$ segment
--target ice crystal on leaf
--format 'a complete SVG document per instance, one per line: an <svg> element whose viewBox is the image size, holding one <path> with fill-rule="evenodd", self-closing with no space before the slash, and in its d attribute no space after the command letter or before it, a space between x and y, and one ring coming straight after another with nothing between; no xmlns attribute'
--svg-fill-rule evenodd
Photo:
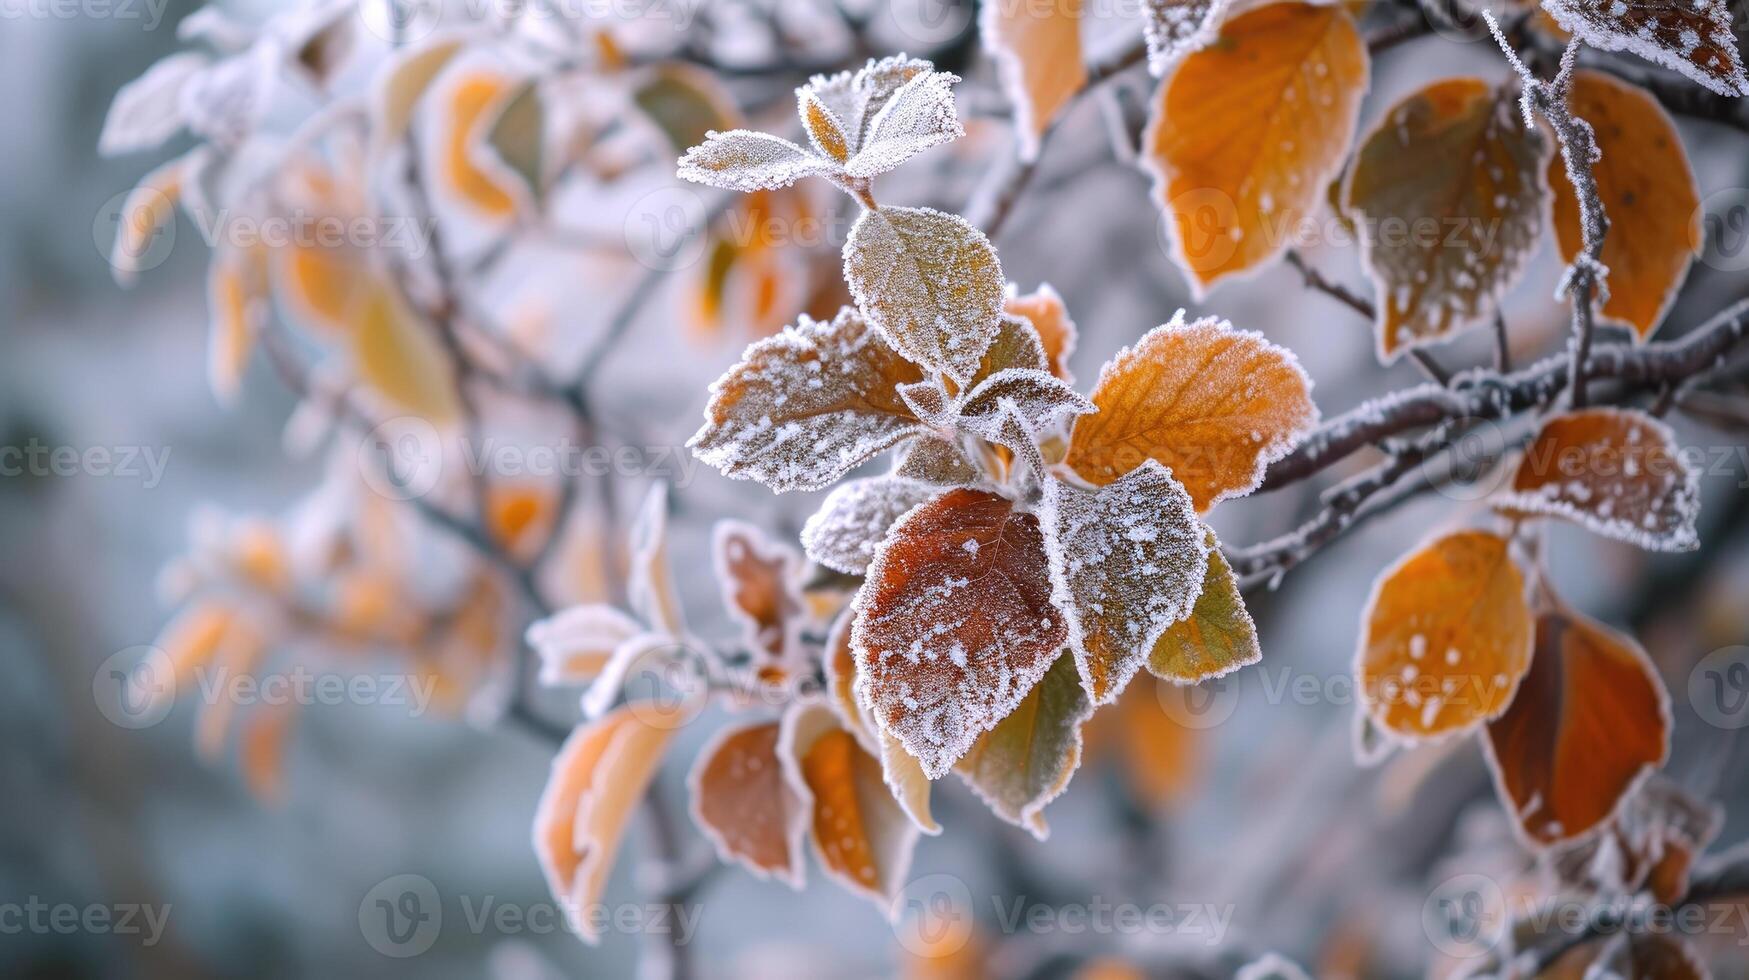
<svg viewBox="0 0 1749 980"><path fill-rule="evenodd" d="M884 207L862 213L844 246L845 276L858 305L880 326L898 350L917 363L944 372L963 383L973 378L1001 326L1004 281L996 252L986 237L962 218L926 208Z"/></svg>
<svg viewBox="0 0 1749 980"><path fill-rule="evenodd" d="M1144 0L1144 34L1147 47L1149 70L1156 77L1162 77L1182 55L1201 49L1216 37L1218 26L1227 5L1226 0Z"/></svg>
<svg viewBox="0 0 1749 980"><path fill-rule="evenodd" d="M826 567L848 574L862 575L873 558L876 548L894 524L909 511L941 491L938 487L902 477L888 476L849 481L835 488L801 530L801 540L808 557Z"/></svg>
<svg viewBox="0 0 1749 980"><path fill-rule="evenodd" d="M798 662L803 655L801 632L807 620L800 590L800 559L790 545L771 541L760 529L743 521L719 520L713 533L713 551L716 574L726 610L744 627L744 643L772 661L788 664Z"/></svg>
<svg viewBox="0 0 1749 980"><path fill-rule="evenodd" d="M944 775L983 733L1011 713L1054 660L1069 635L1064 618L1053 605L1044 541L1038 519L1004 498L981 490L956 488L911 511L891 531L877 553L856 601L852 636L863 701L880 726L895 736L932 779Z"/></svg>
<svg viewBox="0 0 1749 980"><path fill-rule="evenodd" d="M836 170L834 164L783 138L755 131L710 132L705 142L690 149L679 161L678 174L682 178L711 186L744 192L785 187L805 177L829 175Z"/></svg>
<svg viewBox="0 0 1749 980"><path fill-rule="evenodd" d="M958 407L957 426L991 441L1019 450L1023 448L1009 444L1012 440L1003 429L1002 416L1005 411L1013 411L1018 415L1028 433L1040 433L1052 430L1060 418L1069 415L1083 415L1098 411L1093 404L1063 381L1044 371L1025 368L1008 368L991 375L966 394Z"/></svg>
<svg viewBox="0 0 1749 980"><path fill-rule="evenodd" d="M1207 570L1200 593L1189 616L1169 628L1154 646L1148 658L1148 669L1156 676L1179 683L1194 683L1221 676L1260 660L1261 652L1255 626L1244 603L1237 579L1219 546L1213 531L1206 531L1205 539L1209 556Z"/></svg>
<svg viewBox="0 0 1749 980"><path fill-rule="evenodd" d="M1209 561L1205 532L1185 488L1158 462L1150 460L1094 493L1054 480L1047 481L1041 515L1046 531L1054 600L1066 613L1070 642L1083 681L1096 704L1110 703L1146 661L1166 630L1189 615L1202 589Z"/></svg>
<svg viewBox="0 0 1749 980"><path fill-rule="evenodd" d="M1093 706L1079 681L1072 655L1062 655L1016 709L991 730L983 734L954 770L1000 818L1025 828L1041 841L1049 835L1041 809L1063 791L1080 762L1083 747L1082 724L1093 715Z"/></svg>
<svg viewBox="0 0 1749 980"><path fill-rule="evenodd" d="M869 178L894 169L924 150L960 137L965 132L958 120L951 88L959 77L949 73L923 71L901 86L871 119L856 152L845 164L846 171L852 178Z"/></svg>
<svg viewBox="0 0 1749 980"><path fill-rule="evenodd" d="M981 481L981 475L958 446L948 440L931 436L921 436L907 443L891 475L944 487L975 485Z"/></svg>
<svg viewBox="0 0 1749 980"><path fill-rule="evenodd" d="M749 346L742 360L712 386L712 397L705 411L706 423L687 443L697 457L731 477L756 479L776 491L821 489L852 468L906 437L926 430L897 393L897 386L921 381L922 371L899 355L864 319L848 308L827 324L804 317L796 326Z"/></svg>
<svg viewBox="0 0 1749 980"><path fill-rule="evenodd" d="M1594 48L1607 51L1627 51L1681 73L1713 91L1726 96L1749 96L1749 85L1733 31L1731 7L1722 0L1544 0L1548 13L1563 27Z"/></svg>

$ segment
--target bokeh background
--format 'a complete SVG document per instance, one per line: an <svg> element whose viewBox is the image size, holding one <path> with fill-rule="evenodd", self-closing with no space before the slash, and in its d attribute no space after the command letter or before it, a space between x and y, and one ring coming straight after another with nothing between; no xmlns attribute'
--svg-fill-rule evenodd
<svg viewBox="0 0 1749 980"><path fill-rule="evenodd" d="M637 961L637 938L615 935L591 950L565 932L468 925L466 908L493 902L528 909L550 902L529 844L529 825L554 746L487 718L414 716L392 705L317 706L303 713L289 750L284 799L263 805L230 767L197 761L189 705L140 730L108 721L93 693L112 657L153 640L169 614L156 585L202 507L278 513L320 483L322 462L287 456L281 434L295 401L266 364L253 363L235 407L218 406L205 381L205 243L184 218L167 258L126 292L110 276L114 198L175 149L105 160L95 144L115 90L178 46L174 28L194 3L7 6L0 22L0 87L9 103L6 149L0 156L0 445L137 450L167 460L159 480L146 473L8 473L0 486L0 902L168 908L161 941L100 931L27 930L0 935L0 972L16 977L627 976ZM1060 936L1023 936L1004 952L991 900L1211 902L1234 912L1223 949L1208 951L1210 976L1272 949L1337 976L1345 949L1368 948L1367 975L1417 975L1427 960L1422 904L1442 879L1522 861L1471 742L1364 771L1353 764L1344 691L1361 608L1374 575L1430 530L1475 505L1432 494L1362 528L1252 599L1265 661L1220 690L1171 803L1138 809L1120 767L1094 758L1051 810L1053 837L1043 845L994 820L957 784L937 793L946 835L922 840L912 874L947 873L966 883L996 966L1047 961ZM1281 267L1194 303L1165 252L1147 178L1108 133L1142 116L1153 82L1135 70L1068 118L998 243L1007 275L1025 288L1049 280L1082 328L1073 369L1086 382L1113 351L1182 308L1222 315L1300 353L1326 416L1417 378L1407 365L1378 366L1367 325ZM1749 504L1741 456L1705 478L1700 554L1655 557L1563 527L1553 534L1553 569L1571 602L1642 637L1676 698L1675 779L1733 804L1722 842L1749 837L1749 753L1733 753L1734 734L1701 720L1686 702L1692 667L1710 651L1749 640ZM707 977L875 977L917 969L875 909L820 880L802 894L727 871L706 887L694 959ZM695 426L708 382L735 359L748 334L684 328L685 286L675 276L615 352L598 400L652 445L680 446ZM909 169L882 199L958 208L1010 144L992 65L953 30L972 31L969 7L905 14L869 7L884 52L908 48L956 69L969 138ZM675 491L675 561L692 614L704 627L727 630L705 560L711 522L732 515L792 537L819 496L774 496L702 469ZM444 928L430 949L403 960L379 954L360 925L360 904L378 883L409 873L429 879L442 897ZM1362 126L1397 96L1437 76L1506 74L1491 44L1419 42L1378 60ZM1552 297L1559 269L1546 245L1506 307L1523 357L1558 346L1566 315ZM622 262L553 298L555 332L586 348L633 279ZM1739 134L1685 121L1682 129L1708 200L1730 201L1749 180ZM1226 541L1254 542L1289 529L1314 505L1313 486L1224 507L1217 525ZM1676 333L1749 291L1744 271L1698 263L1665 331ZM1362 286L1353 250L1317 249L1308 258L1336 278ZM708 724L687 731L663 780L674 794ZM1684 440L1729 454L1742 438L1677 420ZM736 80L739 97L779 100L800 78ZM1472 335L1441 354L1450 363L1487 361L1486 338ZM1136 24L1113 10L1098 44L1120 43ZM622 860L610 895L636 896L635 860ZM1286 677L1314 677L1320 695L1280 696ZM1149 937L1114 935L1098 940L1113 957ZM223 5L247 21L274 11L259 1ZM559 694L542 705L561 719L575 707ZM906 35L919 22L950 29Z"/></svg>

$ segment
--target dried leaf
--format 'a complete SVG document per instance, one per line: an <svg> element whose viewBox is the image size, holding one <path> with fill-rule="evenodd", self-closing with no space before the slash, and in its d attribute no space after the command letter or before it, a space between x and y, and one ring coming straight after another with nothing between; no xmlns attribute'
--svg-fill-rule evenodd
<svg viewBox="0 0 1749 980"><path fill-rule="evenodd" d="M852 575L864 574L878 547L894 524L905 514L939 492L939 488L919 481L893 476L848 481L834 489L804 526L801 535L802 545L810 559L829 568Z"/></svg>
<svg viewBox="0 0 1749 980"><path fill-rule="evenodd" d="M822 489L871 456L925 429L896 393L897 386L922 380L920 369L905 360L853 310L847 308L828 324L803 317L797 325L749 347L740 362L712 386L712 397L705 411L706 424L687 442L697 457L733 478L754 478L776 491Z"/></svg>
<svg viewBox="0 0 1749 980"><path fill-rule="evenodd" d="M1217 27L1227 8L1227 0L1143 0L1143 23L1150 73L1161 78L1181 56L1200 50L1217 37Z"/></svg>
<svg viewBox="0 0 1749 980"><path fill-rule="evenodd" d="M1185 271L1197 298L1221 279L1261 268L1281 255L1303 223L1317 215L1325 186L1340 169L1355 132L1360 101L1368 86L1369 64L1365 45L1349 15L1340 6L1287 2L1258 7L1226 22L1217 42L1185 57L1161 86L1143 143L1157 198L1167 215L1174 261Z"/></svg>
<svg viewBox="0 0 1749 980"><path fill-rule="evenodd" d="M650 707L637 711L625 707L574 730L553 760L551 774L538 803L534 821L534 848L552 896L567 913L577 934L592 946L601 941L596 922L584 912L599 902L631 814L655 775L674 729L648 724Z"/></svg>
<svg viewBox="0 0 1749 980"><path fill-rule="evenodd" d="M1109 483L1151 458L1165 465L1186 488L1200 513L1221 500L1247 494L1260 483L1267 464L1288 453L1319 416L1310 396L1311 382L1290 352L1267 342L1260 334L1235 330L1227 321L1208 318L1185 324L1181 313L1171 322L1148 333L1133 347L1120 351L1103 369L1091 397L1099 412L1076 421L1066 461L1079 475L1097 484Z"/></svg>
<svg viewBox="0 0 1749 980"><path fill-rule="evenodd" d="M1041 283L1035 291L1029 294L1021 295L1013 284L1009 284L1005 293L1004 309L1008 314L1025 318L1039 335L1048 361L1048 368L1053 374L1071 384L1075 379L1068 369L1068 360L1076 348L1078 329L1068 313L1062 299L1048 283Z"/></svg>
<svg viewBox="0 0 1749 980"><path fill-rule="evenodd" d="M481 218L499 220L508 218L516 209L516 201L507 185L510 179L482 168L475 158L474 147L482 139L486 127L514 93L514 84L508 76L491 71L474 69L463 72L447 87L445 111L442 115L438 172L440 185L453 200Z"/></svg>
<svg viewBox="0 0 1749 980"><path fill-rule="evenodd" d="M1536 619L1534 658L1507 712L1488 724L1486 744L1497 787L1526 839L1541 846L1581 836L1608 820L1628 794L1667 758L1670 730L1669 699L1650 659L1636 641L1559 605L1541 612Z"/></svg>
<svg viewBox="0 0 1749 980"><path fill-rule="evenodd" d="M702 750L688 778L692 817L712 843L723 861L740 863L758 878L774 878L800 890L805 878L803 839L807 832L808 812L786 778L777 751L781 726L776 720L720 730Z"/></svg>
<svg viewBox="0 0 1749 980"><path fill-rule="evenodd" d="M667 485L658 481L650 487L630 531L631 558L627 583L627 601L632 611L646 623L673 636L683 636L686 632L685 620L667 553Z"/></svg>
<svg viewBox="0 0 1749 980"><path fill-rule="evenodd" d="M1093 713L1093 707L1079 681L1073 656L1064 653L1018 705L992 729L982 735L955 767L956 773L1004 820L1025 828L1041 841L1049 836L1042 812L1043 807L1063 792L1083 756L1081 726Z"/></svg>
<svg viewBox="0 0 1749 980"><path fill-rule="evenodd" d="M1573 112L1591 125L1601 156L1591 167L1612 230L1604 239L1600 260L1608 268L1607 291L1601 309L1602 319L1631 327L1640 340L1650 336L1663 319L1703 242L1698 184L1672 119L1648 91L1601 72L1582 70L1575 74L1568 101ZM1562 161L1550 160L1547 179L1552 192L1552 222L1562 259L1571 264L1583 248L1578 202Z"/></svg>
<svg viewBox="0 0 1749 980"><path fill-rule="evenodd" d="M880 761L884 782L898 804L915 826L924 834L939 835L942 829L932 816L930 805L931 781L923 771L920 762L906 751L895 736L877 727L875 734L879 750L877 754Z"/></svg>
<svg viewBox="0 0 1749 980"><path fill-rule="evenodd" d="M1709 89L1727 97L1749 95L1749 83L1733 32L1732 11L1726 0L1545 0L1543 6L1563 28L1573 33L1590 46L1604 51L1626 51L1681 73Z"/></svg>
<svg viewBox="0 0 1749 980"><path fill-rule="evenodd" d="M143 74L119 89L106 116L98 142L98 151L105 156L148 150L158 146L182 129L184 122L181 106L182 91L191 79L207 70L211 59L201 52L185 51L171 54L155 63Z"/></svg>
<svg viewBox="0 0 1749 980"><path fill-rule="evenodd" d="M1111 703L1147 659L1167 629L1190 614L1207 573L1208 556L1204 530L1185 490L1160 463L1150 460L1093 494L1052 479L1046 483L1042 513L1055 604L1064 611L1070 643L1081 677L1095 704Z"/></svg>
<svg viewBox="0 0 1749 980"><path fill-rule="evenodd" d="M1050 366L1041 337L1025 318L1006 313L1001 319L996 337L987 350L971 385L973 387L999 371L1018 368L1048 372Z"/></svg>
<svg viewBox="0 0 1749 980"><path fill-rule="evenodd" d="M1505 538L1483 531L1459 531L1436 539L1408 555L1380 577L1362 617L1363 633L1356 668L1366 709L1381 728L1404 742L1465 732L1505 712L1530 662L1534 636L1533 622L1522 579Z"/></svg>
<svg viewBox="0 0 1749 980"><path fill-rule="evenodd" d="M606 667L615 650L627 641L645 632L643 625L611 605L590 604L573 607L531 624L526 631L525 640L540 660L539 683L549 686L574 685L585 683L597 677Z"/></svg>
<svg viewBox="0 0 1749 980"><path fill-rule="evenodd" d="M1699 508L1699 476L1684 459L1670 427L1643 412L1597 407L1548 418L1520 461L1509 489L1495 503L1505 510L1565 518L1603 536L1659 551L1687 551L1699 546L1695 523Z"/></svg>
<svg viewBox="0 0 1749 980"><path fill-rule="evenodd" d="M713 535L713 553L716 574L726 610L744 627L744 642L752 649L780 662L790 662L802 657L801 632L807 621L806 608L800 596L800 561L793 548L770 541L760 529L741 521L723 520L716 523Z"/></svg>
<svg viewBox="0 0 1749 980"><path fill-rule="evenodd" d="M1360 147L1344 181L1344 206L1359 228L1374 230L1362 236L1362 257L1379 294L1377 332L1379 358L1389 362L1409 348L1437 342L1491 313L1504 293L1515 283L1539 243L1548 191L1542 176L1551 145L1536 129L1527 128L1512 94L1474 77L1439 81L1406 97L1386 112Z"/></svg>
<svg viewBox="0 0 1749 980"><path fill-rule="evenodd" d="M1146 664L1153 675L1182 685L1225 675L1262 659L1256 629L1243 600L1239 584L1212 531L1205 530L1208 564L1202 587L1189 616L1169 628L1154 645Z"/></svg>
<svg viewBox="0 0 1749 980"><path fill-rule="evenodd" d="M856 600L852 635L864 703L882 728L896 736L932 779L941 777L981 734L1009 714L1048 668L1068 636L1064 618L1052 604L1044 541L1037 517L1018 511L1011 501L984 491L956 488L911 511L892 529L876 556Z"/></svg>
<svg viewBox="0 0 1749 980"><path fill-rule="evenodd" d="M887 911L908 870L918 831L884 785L880 762L862 748L825 705L815 701L795 704L784 716L778 752L785 774L809 818L810 837L816 854L831 877L849 889L870 899Z"/></svg>
<svg viewBox="0 0 1749 980"><path fill-rule="evenodd" d="M982 43L994 58L1005 94L1014 109L1019 158L1026 162L1037 158L1041 138L1059 112L1072 101L1087 81L1081 46L1082 0L1043 4L1028 3L1023 0L996 0L982 6L979 22Z"/></svg>
<svg viewBox="0 0 1749 980"><path fill-rule="evenodd" d="M884 207L864 212L853 227L844 249L845 275L858 306L872 318L901 353L920 365L945 372L962 383L971 380L999 329L1004 281L994 248L983 234L959 217L928 209Z"/></svg>
<svg viewBox="0 0 1749 980"><path fill-rule="evenodd" d="M678 177L715 187L745 192L785 187L807 176L823 176L833 173L836 168L829 162L782 138L755 131L735 130L727 132L710 132L704 142L688 149L678 162Z"/></svg>

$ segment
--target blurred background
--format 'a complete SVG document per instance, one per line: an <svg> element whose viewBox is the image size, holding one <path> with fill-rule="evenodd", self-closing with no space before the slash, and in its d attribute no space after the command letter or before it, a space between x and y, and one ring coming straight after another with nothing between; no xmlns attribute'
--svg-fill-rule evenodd
<svg viewBox="0 0 1749 980"><path fill-rule="evenodd" d="M204 513L287 515L331 484L349 452L287 448L302 402L258 352L228 406L208 386L208 242L183 216L131 290L118 287L109 258L122 196L153 168L197 142L184 132L161 148L105 158L96 149L115 92L185 43L176 30L200 5L180 0L5 4L0 17L0 84L13 107L0 172L0 442L17 462L0 480L0 901L13 909L115 909L112 926L0 925L0 970L10 977L628 976L640 958L637 938L618 934L589 949L553 920L528 830L555 746L469 698L442 712L382 702L308 705L284 744L281 792L253 792L234 753L197 753L198 710L186 702L141 726L104 709L112 670L157 637L176 611L178 561L199 548ZM1460 872L1500 873L1524 863L1473 741L1404 755L1375 770L1353 764L1349 677L1360 610L1374 576L1417 540L1475 505L1433 493L1370 523L1251 599L1265 660L1210 691L1208 712L1169 717L1142 752L1096 751L1050 814L1054 834L1044 845L994 819L957 783L937 792L945 835L922 840L911 873L947 873L967 886L991 972L1074 971L1088 949L1117 960L1157 936L1004 935L998 903L1203 903L1232 912L1219 946L1182 934L1201 975L1222 976L1273 950L1324 976L1416 976L1431 962L1422 906L1441 882ZM1139 67L1073 108L997 241L1006 274L1025 291L1049 281L1082 330L1072 367L1085 384L1111 354L1181 308L1224 316L1300 354L1326 417L1418 379L1410 365L1378 366L1368 324L1279 267L1194 303L1166 251L1148 181L1116 134L1138 130L1155 83ZM603 426L641 447L679 447L696 427L708 383L775 323L727 310L700 312L699 250L665 268L636 260L650 200L708 204L653 154L627 155L624 173L554 205L606 246L531 239L480 290L554 364L573 367L609 335L631 289L651 292L602 365L591 395ZM1723 844L1749 836L1749 755L1687 703L1693 666L1712 651L1749 641L1749 500L1737 433L1676 419L1681 436L1723 460L1703 481L1702 551L1658 557L1563 527L1552 532L1553 571L1572 604L1642 638L1677 702L1673 778L1730 806ZM969 135L883 184L882 201L960 209L1012 149L1006 106L967 4L853 6L853 19L809 0L753 0L712 11L681 5L688 46L673 58L710 74L754 120L793 128L787 92L810 70L906 49L965 76L957 94ZM801 894L730 869L705 883L692 959L703 976L876 977L925 970L874 908L813 876ZM730 634L706 557L712 522L736 516L791 540L821 495L777 496L698 467L674 475L673 561L695 626ZM1420 83L1455 74L1505 77L1498 51L1475 36L1419 40L1378 56L1361 124ZM440 898L441 929L415 956L385 955L364 919L373 888L407 874L427 880ZM1546 245L1505 307L1523 360L1561 345L1567 313L1552 297L1559 265ZM1708 200L1740 204L1749 169L1740 131L1683 120L1682 132ZM1215 523L1225 541L1249 544L1289 530L1317 504L1312 484L1225 506ZM1697 262L1663 332L1676 335L1749 291L1743 270ZM847 220L824 193L825 238L800 245L809 291L829 292ZM276 80L260 127L284 140L312 112L310 95L285 95ZM1089 55L1130 44L1140 31L1132 11L1099 5ZM1353 249L1308 249L1313 266L1364 290ZM688 728L661 780L677 800L689 760L712 726ZM618 515L599 515L599 534L617 536L647 480L627 476ZM251 30L285 9L265 1L215 5ZM1488 362L1487 338L1473 334L1439 353L1448 364ZM609 895L638 895L637 862L621 860ZM442 18L508 17L490 4L449 4ZM567 726L575 702L556 692L538 706ZM345 69L334 92L370 77L364 62ZM499 632L510 648L525 622L508 613ZM523 910L516 922L479 917L495 906ZM1311 695L1285 694L1294 678L1314 678ZM481 690L502 689L502 671L486 670ZM420 562L468 562L439 548ZM790 41L759 39L775 23Z"/></svg>

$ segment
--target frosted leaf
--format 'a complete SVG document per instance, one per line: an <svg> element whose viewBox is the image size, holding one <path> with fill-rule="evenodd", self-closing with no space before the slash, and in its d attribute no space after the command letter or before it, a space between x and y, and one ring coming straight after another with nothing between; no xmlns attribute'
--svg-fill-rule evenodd
<svg viewBox="0 0 1749 980"><path fill-rule="evenodd" d="M671 649L675 642L673 637L664 633L638 633L619 644L581 697L580 704L584 717L592 719L602 717L623 699L627 681L631 678L634 667L651 662L651 656L660 651Z"/></svg>
<svg viewBox="0 0 1749 980"><path fill-rule="evenodd" d="M190 76L178 93L181 114L191 132L225 148L236 148L251 133L264 110L267 97L280 64L271 45L262 44L219 62Z"/></svg>
<svg viewBox="0 0 1749 980"><path fill-rule="evenodd" d="M925 208L884 207L862 213L844 246L845 277L858 306L878 324L899 351L918 364L944 372L963 384L975 375L986 352L1000 330L1003 279L997 255L987 238L960 217Z"/></svg>
<svg viewBox="0 0 1749 980"><path fill-rule="evenodd" d="M921 370L894 351L883 336L848 307L828 324L803 317L798 324L750 346L739 363L713 385L703 427L687 443L698 458L733 478L756 479L777 491L821 489L876 453L925 429L896 393L897 386L922 380Z"/></svg>
<svg viewBox="0 0 1749 980"><path fill-rule="evenodd" d="M877 728L874 736L879 742L877 756L880 762L884 783L901 809L919 831L932 836L941 834L941 827L933 817L930 804L932 788L930 779L923 771L920 763L906 751L896 738L888 732Z"/></svg>
<svg viewBox="0 0 1749 980"><path fill-rule="evenodd" d="M960 428L1013 449L1012 440L1002 426L1002 412L1015 411L1028 433L1051 432L1063 416L1089 414L1097 411L1093 404L1063 381L1044 371L1024 368L1008 368L993 374L965 395L958 408Z"/></svg>
<svg viewBox="0 0 1749 980"><path fill-rule="evenodd" d="M831 879L887 910L905 881L919 829L885 785L882 764L842 727L832 710L816 699L793 704L782 719L777 753L786 778L808 816L808 831L816 855Z"/></svg>
<svg viewBox="0 0 1749 980"><path fill-rule="evenodd" d="M892 476L919 481L939 486L962 486L978 483L983 477L956 445L944 439L926 435L916 438L907 444L893 472Z"/></svg>
<svg viewBox="0 0 1749 980"><path fill-rule="evenodd" d="M667 556L667 486L659 481L649 489L630 532L631 560L627 585L628 604L633 612L647 624L675 636L684 635L686 627Z"/></svg>
<svg viewBox="0 0 1749 980"><path fill-rule="evenodd" d="M1053 663L1068 634L1063 615L1053 606L1043 538L1037 517L1017 510L1013 502L982 490L950 490L911 511L894 527L878 551L856 600L852 637L863 704L881 727L896 737L932 780L945 774L982 734L1010 714Z"/></svg>
<svg viewBox="0 0 1749 980"><path fill-rule="evenodd" d="M1190 615L1167 629L1149 655L1147 667L1153 675L1180 684L1190 684L1225 675L1260 660L1261 652L1255 626L1243 599L1237 579L1220 548L1214 532L1205 528L1205 541L1208 551L1207 573Z"/></svg>
<svg viewBox="0 0 1749 980"><path fill-rule="evenodd" d="M1406 97L1386 113L1358 149L1344 182L1345 205L1358 227L1379 230L1362 238L1362 258L1377 290L1377 351L1387 363L1411 348L1437 342L1491 314L1501 296L1517 282L1540 241L1550 194L1543 175L1551 144L1537 129L1526 126L1513 94L1474 77L1439 81Z"/></svg>
<svg viewBox="0 0 1749 980"><path fill-rule="evenodd" d="M797 662L802 655L801 632L808 618L800 590L800 561L793 548L770 540L758 527L736 520L717 521L713 533L713 556L716 575L726 611L744 628L743 642L755 652L782 663Z"/></svg>
<svg viewBox="0 0 1749 980"><path fill-rule="evenodd" d="M1041 809L1065 790L1080 761L1083 747L1081 727L1094 710L1078 679L1073 657L1065 652L1015 710L982 737L955 766L955 771L1000 818L1030 831L1039 841L1048 838L1048 831Z"/></svg>
<svg viewBox="0 0 1749 980"><path fill-rule="evenodd" d="M1012 368L1024 368L1043 371L1051 371L1051 363L1040 335L1028 319L1014 314L1011 309L1002 316L996 337L986 352L973 382L973 386L999 371ZM1011 283L1007 290L1008 302L1012 301L1013 288Z"/></svg>
<svg viewBox="0 0 1749 980"><path fill-rule="evenodd" d="M1685 460L1672 430L1664 423L1642 412L1600 407L1568 413L1549 419L1523 454L1510 486L1495 504L1502 509L1565 518L1603 536L1659 551L1690 551L1699 545L1695 524L1699 509L1699 476Z"/></svg>
<svg viewBox="0 0 1749 980"><path fill-rule="evenodd" d="M934 378L923 381L899 386L898 393L905 404L921 420L935 428L944 430L951 427L954 419L952 401L939 381Z"/></svg>
<svg viewBox="0 0 1749 980"><path fill-rule="evenodd" d="M954 74L930 71L918 75L900 87L871 120L856 153L845 164L846 171L852 178L869 178L892 170L922 151L965 135L957 116L951 86L960 79Z"/></svg>
<svg viewBox="0 0 1749 980"><path fill-rule="evenodd" d="M524 638L540 660L539 683L550 686L583 684L597 676L605 669L613 653L621 644L644 631L644 626L618 609L607 605L589 604L570 608L530 624Z"/></svg>
<svg viewBox="0 0 1749 980"><path fill-rule="evenodd" d="M830 76L814 76L804 88L797 90L798 103L804 100L804 93L813 95L841 124L846 138L847 152L853 156L860 150L874 119L900 89L916 78L934 72L930 62L900 54L879 60L870 59L864 67L854 72L846 71Z"/></svg>
<svg viewBox="0 0 1749 980"><path fill-rule="evenodd" d="M801 542L809 558L826 567L851 575L864 574L879 545L892 527L903 515L939 492L939 488L919 481L889 476L849 481L833 490L801 530Z"/></svg>
<svg viewBox="0 0 1749 980"><path fill-rule="evenodd" d="M742 864L759 879L774 878L800 890L806 877L802 843L808 828L808 812L786 778L777 753L781 725L776 721L721 729L701 751L687 779L692 819L715 847L720 860Z"/></svg>
<svg viewBox="0 0 1749 980"><path fill-rule="evenodd" d="M1730 6L1723 0L1544 0L1544 7L1561 26L1599 50L1626 51L1683 74L1711 90L1725 96L1749 96L1749 84L1734 36Z"/></svg>
<svg viewBox="0 0 1749 980"><path fill-rule="evenodd" d="M1223 500L1244 495L1259 485L1268 464L1288 453L1317 422L1318 412L1310 396L1311 382L1291 352L1270 343L1256 332L1236 330L1224 320L1205 318L1186 324L1181 311L1170 322L1149 332L1133 346L1120 351L1102 370L1091 397L1099 412L1076 421L1066 461L1082 478L1099 485L1110 482L1150 458L1163 464L1185 487L1200 512Z"/></svg>
<svg viewBox="0 0 1749 980"><path fill-rule="evenodd" d="M1036 160L1043 134L1086 84L1087 72L1082 55L1081 30L1084 3L1078 0L1047 4L1033 4L1004 1L982 4L979 17L980 40L995 60L1002 89L1013 109L1019 156L1022 161Z"/></svg>
<svg viewBox="0 0 1749 980"><path fill-rule="evenodd" d="M816 94L802 88L798 93L798 112L811 143L821 155L841 163L848 159L848 143L843 124L821 101Z"/></svg>
<svg viewBox="0 0 1749 980"><path fill-rule="evenodd" d="M1096 705L1112 702L1147 659L1164 632L1190 614L1201 591L1209 560L1205 533L1185 489L1164 466L1151 459L1093 494L1052 479L1046 482L1041 518L1046 531L1054 602L1065 611L1070 641L1083 682Z"/></svg>
<svg viewBox="0 0 1749 980"><path fill-rule="evenodd" d="M113 101L99 137L98 148L102 155L114 155L150 149L159 146L182 128L181 95L183 88L209 65L209 57L198 52L178 52L159 60L137 78L121 87Z"/></svg>
<svg viewBox="0 0 1749 980"><path fill-rule="evenodd" d="M1171 66L1182 56L1202 48L1217 36L1219 23L1227 5L1226 0L1143 0L1144 32L1148 54L1149 71L1156 77L1163 77Z"/></svg>
<svg viewBox="0 0 1749 980"><path fill-rule="evenodd" d="M689 149L679 160L677 173L681 178L715 187L746 192L785 187L807 176L825 176L836 172L838 168L831 162L779 137L748 130L734 130L727 132L710 132L703 143Z"/></svg>
<svg viewBox="0 0 1749 980"><path fill-rule="evenodd" d="M1066 365L1078 342L1078 328L1070 316L1060 295L1047 283L1041 283L1033 293L1022 295L1015 284L1009 283L1005 290L1004 309L1007 314L1026 320L1040 340L1047 360L1047 370L1071 384L1075 379ZM1004 338L1000 334L991 352L1001 347ZM1033 366L1019 363L1002 366Z"/></svg>

